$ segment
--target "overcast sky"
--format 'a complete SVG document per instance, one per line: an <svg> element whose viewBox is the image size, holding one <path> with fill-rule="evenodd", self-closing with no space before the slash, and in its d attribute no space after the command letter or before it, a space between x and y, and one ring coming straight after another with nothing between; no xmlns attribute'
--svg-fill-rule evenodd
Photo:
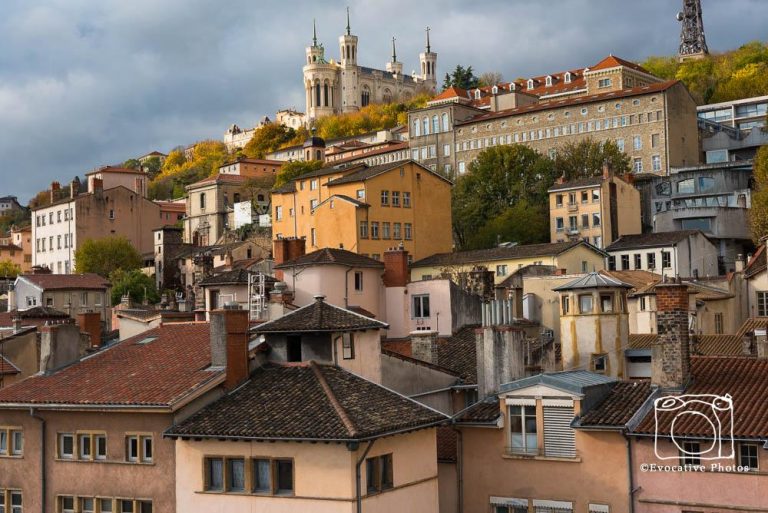
<svg viewBox="0 0 768 513"><path fill-rule="evenodd" d="M472 65L476 72L499 71L508 79L591 65L609 53L639 61L650 55L671 55L677 51L680 27L674 17L682 2L673 0L487 0L483 2L390 0L321 1L281 0L0 0L0 172L3 179L0 195L17 194L23 202L56 179L64 183L96 166L118 162L156 150L164 151L207 138L220 139L228 125L252 126L263 114L272 117L277 109L291 107L304 110L301 76L305 48L311 41L312 18L317 18L318 36L329 58L338 58L337 38L345 28L345 6L350 3L353 33L359 36L359 63L381 68L389 58L391 36L397 36L398 56L406 72L418 68L418 54L424 47L424 27L430 25L433 51L437 51L439 77L457 64ZM765 21L768 17L768 0L702 0L707 41L711 51L723 51L755 39L766 40Z"/></svg>

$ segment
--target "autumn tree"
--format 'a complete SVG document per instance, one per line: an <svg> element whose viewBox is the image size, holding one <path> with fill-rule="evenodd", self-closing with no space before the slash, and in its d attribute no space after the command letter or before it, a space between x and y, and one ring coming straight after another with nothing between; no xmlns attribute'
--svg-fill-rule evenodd
<svg viewBox="0 0 768 513"><path fill-rule="evenodd" d="M0 260L0 277L4 279L10 278L14 278L20 274L21 270L20 266L9 259Z"/></svg>
<svg viewBox="0 0 768 513"><path fill-rule="evenodd" d="M630 159L628 155L619 149L615 142L611 141L601 142L590 138L577 142L571 142L558 149L554 161L555 171L566 180L601 175L604 163L607 163L615 175L630 172Z"/></svg>
<svg viewBox="0 0 768 513"><path fill-rule="evenodd" d="M141 165L145 172L147 173L150 180L155 178L160 172L162 168L162 163L161 159L157 156L153 156L146 159Z"/></svg>
<svg viewBox="0 0 768 513"><path fill-rule="evenodd" d="M186 186L217 173L220 166L231 157L225 145L221 141L207 140L195 144L190 157L186 157L182 149L173 149L163 164L161 172L149 183L148 192L150 199L170 199L184 196Z"/></svg>
<svg viewBox="0 0 768 513"><path fill-rule="evenodd" d="M316 160L310 161L292 161L286 163L278 170L275 183L275 187L279 187L300 176L312 171L322 168L324 162Z"/></svg>
<svg viewBox="0 0 768 513"><path fill-rule="evenodd" d="M491 147L482 151L470 165L467 173L459 177L453 189L452 202L452 211L454 235L460 249L470 249L493 246L499 238L507 242L530 243L544 241L548 236L548 189L554 182L556 174L552 161L529 147L521 145Z"/></svg>
<svg viewBox="0 0 768 513"><path fill-rule="evenodd" d="M144 301L148 304L155 304L160 301L160 296L153 278L136 269L128 271L121 269L117 269L110 274L109 278L112 285L111 292L111 301L113 306L119 304L123 296L128 294L132 301L139 303Z"/></svg>
<svg viewBox="0 0 768 513"><path fill-rule="evenodd" d="M76 269L77 273L96 273L106 278L117 269L128 271L141 268L142 263L141 255L125 237L112 236L99 239L86 239L75 252Z"/></svg>
<svg viewBox="0 0 768 513"><path fill-rule="evenodd" d="M253 135L243 149L243 154L252 158L264 158L266 154L275 151L293 139L296 135L294 129L275 122L270 122L256 129Z"/></svg>
<svg viewBox="0 0 768 513"><path fill-rule="evenodd" d="M762 237L768 236L768 146L761 146L754 159L754 168L753 175L755 183L755 187L751 199L751 209L749 210L751 234L755 243L758 243Z"/></svg>
<svg viewBox="0 0 768 513"><path fill-rule="evenodd" d="M137 170L141 168L141 164L138 159L133 158L124 162L122 165L124 168Z"/></svg>

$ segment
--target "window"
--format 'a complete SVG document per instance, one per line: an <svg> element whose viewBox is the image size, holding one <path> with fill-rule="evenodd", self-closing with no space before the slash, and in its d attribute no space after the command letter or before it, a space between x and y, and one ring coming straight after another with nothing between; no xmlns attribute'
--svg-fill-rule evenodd
<svg viewBox="0 0 768 513"><path fill-rule="evenodd" d="M588 203L589 197L589 195L588 191L582 191L581 194L581 203L584 204Z"/></svg>
<svg viewBox="0 0 768 513"><path fill-rule="evenodd" d="M381 205L384 206L389 206L389 191L385 190L381 190Z"/></svg>
<svg viewBox="0 0 768 513"><path fill-rule="evenodd" d="M423 135L428 135L429 133L429 120L426 116L422 121L423 130Z"/></svg>
<svg viewBox="0 0 768 513"><path fill-rule="evenodd" d="M556 229L557 232L561 232L564 231L564 221L562 217L557 217L555 221Z"/></svg>
<svg viewBox="0 0 768 513"><path fill-rule="evenodd" d="M642 148L642 141L641 136L637 135L633 137L633 147L635 151L641 150Z"/></svg>
<svg viewBox="0 0 768 513"><path fill-rule="evenodd" d="M417 319L430 318L430 307L429 294L423 295L414 295L412 299L412 317Z"/></svg>
<svg viewBox="0 0 768 513"><path fill-rule="evenodd" d="M711 191L715 189L715 179L711 177L698 177L699 193L707 192Z"/></svg>
<svg viewBox="0 0 768 513"><path fill-rule="evenodd" d="M556 208L557 207L562 207L563 205L563 195L561 194L557 194L555 197Z"/></svg>
<svg viewBox="0 0 768 513"><path fill-rule="evenodd" d="M587 261L582 261L581 264L581 271L582 273L586 273L589 272L589 266ZM584 240L588 242L588 238L587 238Z"/></svg>
<svg viewBox="0 0 768 513"><path fill-rule="evenodd" d="M128 435L126 438L126 461L134 462L152 463L152 437L148 435Z"/></svg>
<svg viewBox="0 0 768 513"><path fill-rule="evenodd" d="M591 358L591 370L594 372L605 373L607 369L607 365L608 357L604 352L600 354L593 354Z"/></svg>
<svg viewBox="0 0 768 513"><path fill-rule="evenodd" d="M656 133L651 135L651 148L655 148L659 147L659 139L660 137L658 133Z"/></svg>
<svg viewBox="0 0 768 513"><path fill-rule="evenodd" d="M412 238L412 227L411 223L404 223L404 239L407 240L411 240Z"/></svg>
<svg viewBox="0 0 768 513"><path fill-rule="evenodd" d="M205 210L206 206L206 195L205 193L201 193L199 199L200 210Z"/></svg>
<svg viewBox="0 0 768 513"><path fill-rule="evenodd" d="M589 228L589 215L587 214L582 214L581 217L582 224L582 228Z"/></svg>
<svg viewBox="0 0 768 513"><path fill-rule="evenodd" d="M593 307L593 298L591 294L583 294L579 296L579 308L581 314L585 314L592 313Z"/></svg>
<svg viewBox="0 0 768 513"><path fill-rule="evenodd" d="M641 269L642 265L642 258L641 254L635 254L633 255L634 263L634 269L637 270Z"/></svg>
<svg viewBox="0 0 768 513"><path fill-rule="evenodd" d="M75 498L71 496L59 496L59 508L62 513L75 513Z"/></svg>
<svg viewBox="0 0 768 513"><path fill-rule="evenodd" d="M90 434L79 434L78 437L79 459L84 460L90 460L92 457L92 448L91 441L92 439Z"/></svg>
<svg viewBox="0 0 768 513"><path fill-rule="evenodd" d="M227 466L227 491L241 492L245 492L245 460L242 458L229 458L226 460Z"/></svg>
<svg viewBox="0 0 768 513"><path fill-rule="evenodd" d="M562 295L564 296L561 296L561 310L563 315L568 315L570 311L570 296L566 295Z"/></svg>
<svg viewBox="0 0 768 513"><path fill-rule="evenodd" d="M514 453L533 454L538 454L538 448L536 412L536 406L522 405L509 405L510 429L510 452Z"/></svg>
<svg viewBox="0 0 768 513"><path fill-rule="evenodd" d="M418 119L414 119L412 123L412 129L413 133L412 135L417 137L420 136L420 124Z"/></svg>
<svg viewBox="0 0 768 513"><path fill-rule="evenodd" d="M397 222L393 223L393 239L396 240L400 240L401 236L401 223Z"/></svg>
<svg viewBox="0 0 768 513"><path fill-rule="evenodd" d="M269 494L272 492L271 467L271 461L268 459L257 458L252 460L252 490L254 493Z"/></svg>
<svg viewBox="0 0 768 513"><path fill-rule="evenodd" d="M95 444L95 458L98 460L105 460L107 456L107 440L106 435L102 434L98 434L94 436Z"/></svg>
<svg viewBox="0 0 768 513"><path fill-rule="evenodd" d="M138 513L152 513L153 509L152 508L152 501L142 500L141 501L137 501L137 503L139 507Z"/></svg>
<svg viewBox="0 0 768 513"><path fill-rule="evenodd" d="M370 231L371 239L378 239L379 237L379 223L374 221L370 223Z"/></svg>
<svg viewBox="0 0 768 513"><path fill-rule="evenodd" d="M757 292L757 302L758 316L768 316L768 292Z"/></svg>
<svg viewBox="0 0 768 513"><path fill-rule="evenodd" d="M411 206L411 196L410 192L405 191L402 193L403 197L403 207L406 208L410 208Z"/></svg>
<svg viewBox="0 0 768 513"><path fill-rule="evenodd" d="M450 145L448 144L444 144L443 147L443 156L445 157L449 157L450 155Z"/></svg>
<svg viewBox="0 0 768 513"><path fill-rule="evenodd" d="M23 443L24 445L23 433L21 429L17 429L5 427L0 427L0 456L21 456L23 453Z"/></svg>
<svg viewBox="0 0 768 513"><path fill-rule="evenodd" d="M506 276L507 272L507 265L497 265L496 268L496 276Z"/></svg>
<svg viewBox="0 0 768 513"><path fill-rule="evenodd" d="M459 162L458 163L458 172L459 174L463 174L467 171L466 170L465 162L461 161Z"/></svg>
<svg viewBox="0 0 768 513"><path fill-rule="evenodd" d="M653 155L652 158L652 171L657 172L661 170L661 159L660 155Z"/></svg>
<svg viewBox="0 0 768 513"><path fill-rule="evenodd" d="M366 459L366 489L368 494L376 493L393 488L393 454L388 454Z"/></svg>
<svg viewBox="0 0 768 513"><path fill-rule="evenodd" d="M655 265L655 253L647 253L646 255L647 267L648 270L652 270L656 268Z"/></svg>
<svg viewBox="0 0 768 513"><path fill-rule="evenodd" d="M599 227L601 224L600 214L598 213L593 213L592 216L592 223L593 227Z"/></svg>
<svg viewBox="0 0 768 513"><path fill-rule="evenodd" d="M400 192L398 191L392 191L391 194L391 206L394 207L400 207Z"/></svg>
<svg viewBox="0 0 768 513"><path fill-rule="evenodd" d="M317 208L318 204L318 200L316 199L311 199L310 202L310 212L313 213L315 212L313 211Z"/></svg>
<svg viewBox="0 0 768 513"><path fill-rule="evenodd" d="M630 255L626 254L625 255L621 255L621 269L624 270L628 270L630 269L629 262L629 256Z"/></svg>
<svg viewBox="0 0 768 513"><path fill-rule="evenodd" d="M357 291L362 291L363 289L363 275L362 271L356 271L354 274L354 290Z"/></svg>
<svg viewBox="0 0 768 513"><path fill-rule="evenodd" d="M604 79L599 79L598 84L598 88L606 88L611 86L612 82L613 81L609 78L602 78Z"/></svg>
<svg viewBox="0 0 768 513"><path fill-rule="evenodd" d="M738 447L738 466L747 467L751 471L757 471L759 468L758 445L753 443L745 443L741 442Z"/></svg>
<svg viewBox="0 0 768 513"><path fill-rule="evenodd" d="M723 334L723 314L721 313L715 313L714 317L715 331L716 334Z"/></svg>
<svg viewBox="0 0 768 513"><path fill-rule="evenodd" d="M283 207L281 206L276 206L275 209L275 217L278 221L282 220L283 216Z"/></svg>
<svg viewBox="0 0 768 513"><path fill-rule="evenodd" d="M115 218L115 213L113 209L110 209L109 212L109 219L114 220Z"/></svg>
<svg viewBox="0 0 768 513"><path fill-rule="evenodd" d="M365 190L363 189L358 189L356 192L356 196L358 200L362 200L361 201L365 199Z"/></svg>
<svg viewBox="0 0 768 513"><path fill-rule="evenodd" d="M310 180L310 190L317 190L318 186L318 179L314 179Z"/></svg>
<svg viewBox="0 0 768 513"><path fill-rule="evenodd" d="M294 486L293 485L293 460L275 460L274 464L275 482L275 486L274 493L278 495L289 495L293 493Z"/></svg>
<svg viewBox="0 0 768 513"><path fill-rule="evenodd" d="M450 130L449 120L448 115L447 113L443 113L441 116L442 120L442 131L446 132Z"/></svg>
<svg viewBox="0 0 768 513"><path fill-rule="evenodd" d="M617 148L618 146L619 151L623 152L625 149L624 139L622 138L620 138L616 140Z"/></svg>
<svg viewBox="0 0 768 513"><path fill-rule="evenodd" d="M677 182L677 192L681 194L693 194L695 191L694 179L693 178L689 179L683 180Z"/></svg>
<svg viewBox="0 0 768 513"><path fill-rule="evenodd" d="M347 360L355 358L354 353L354 333L350 332L342 334L342 351L343 359Z"/></svg>
<svg viewBox="0 0 768 513"><path fill-rule="evenodd" d="M62 459L74 459L74 435L71 433L60 433L58 436L58 457Z"/></svg>
<svg viewBox="0 0 768 513"><path fill-rule="evenodd" d="M391 223L389 222L382 222L382 239L390 239L390 229Z"/></svg>
<svg viewBox="0 0 768 513"><path fill-rule="evenodd" d="M224 462L223 458L205 458L204 462L205 470L205 491L222 491L224 484Z"/></svg>
<svg viewBox="0 0 768 513"><path fill-rule="evenodd" d="M310 243L312 247L316 247L317 245L317 235L316 230L315 228L311 228L310 233Z"/></svg>
<svg viewBox="0 0 768 513"><path fill-rule="evenodd" d="M80 513L95 513L94 504L94 498L79 498L80 506Z"/></svg>
<svg viewBox="0 0 768 513"><path fill-rule="evenodd" d="M670 268L671 266L671 252L667 251L662 251L661 253L662 263L662 267L663 269Z"/></svg>
<svg viewBox="0 0 768 513"><path fill-rule="evenodd" d="M120 506L120 513L134 513L134 504L132 500L131 500L122 499L118 501Z"/></svg>
<svg viewBox="0 0 768 513"><path fill-rule="evenodd" d="M368 225L367 221L360 221L360 228L359 226L360 234L360 238L363 239L367 239L368 237Z"/></svg>
<svg viewBox="0 0 768 513"><path fill-rule="evenodd" d="M616 269L616 258L614 255L610 255L609 257L608 255L608 270L613 271L617 270Z"/></svg>
<svg viewBox="0 0 768 513"><path fill-rule="evenodd" d="M642 158L635 158L633 161L633 171L636 173L641 173L643 170Z"/></svg>
<svg viewBox="0 0 768 513"><path fill-rule="evenodd" d="M700 465L700 446L699 442L683 441L682 445L682 449L680 452L680 465Z"/></svg>
<svg viewBox="0 0 768 513"><path fill-rule="evenodd" d="M639 300L639 310L641 311L645 311L646 309L646 298L645 296L641 296Z"/></svg>
<svg viewBox="0 0 768 513"><path fill-rule="evenodd" d="M143 436L140 438L141 444L141 457L143 462L152 462L153 458L153 441L151 436Z"/></svg>
<svg viewBox="0 0 768 513"><path fill-rule="evenodd" d="M112 499L104 498L99 498L98 501L101 513L109 513L113 512L113 501Z"/></svg>
<svg viewBox="0 0 768 513"><path fill-rule="evenodd" d="M606 313L612 313L614 310L614 294L601 294L600 296L601 312Z"/></svg>

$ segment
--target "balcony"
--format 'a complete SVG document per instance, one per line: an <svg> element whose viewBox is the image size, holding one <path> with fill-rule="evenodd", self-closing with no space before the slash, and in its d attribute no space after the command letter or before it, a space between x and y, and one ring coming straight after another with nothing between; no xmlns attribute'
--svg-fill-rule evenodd
<svg viewBox="0 0 768 513"><path fill-rule="evenodd" d="M577 212L579 208L579 204L577 203L569 203L568 202L567 207L568 212Z"/></svg>

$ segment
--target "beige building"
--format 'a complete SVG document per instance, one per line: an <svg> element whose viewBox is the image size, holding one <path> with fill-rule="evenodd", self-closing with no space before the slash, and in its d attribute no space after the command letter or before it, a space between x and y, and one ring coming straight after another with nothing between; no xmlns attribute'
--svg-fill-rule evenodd
<svg viewBox="0 0 768 513"><path fill-rule="evenodd" d="M612 174L605 169L602 176L582 178L567 182L559 182L549 189L550 234L551 242L561 242L567 240L584 240L599 248L604 248L623 235L641 233L640 192L631 184L631 175L629 183Z"/></svg>
<svg viewBox="0 0 768 513"><path fill-rule="evenodd" d="M9 310L24 310L40 306L59 310L73 317L78 314L90 312L98 312L102 321L108 324L109 320L110 295L111 285L107 280L94 273L62 275L45 272L19 275L14 284L14 288L9 299Z"/></svg>
<svg viewBox="0 0 768 513"><path fill-rule="evenodd" d="M101 180L102 189L110 189L115 187L122 186L145 197L147 196L147 186L149 178L146 172L141 169L133 169L110 166L106 166L86 174L88 190L90 191L94 190L96 180Z"/></svg>
<svg viewBox="0 0 768 513"><path fill-rule="evenodd" d="M160 206L121 184L111 188L104 188L101 179L89 177L92 187L87 193L78 194L73 186L69 198L60 198L58 184L54 182L51 192L52 203L32 210L32 239L34 243L32 255L32 266L45 266L56 274L71 274L76 268L75 252L87 239L99 239L112 236L126 237L142 256L153 253L153 230L166 224L160 214Z"/></svg>

